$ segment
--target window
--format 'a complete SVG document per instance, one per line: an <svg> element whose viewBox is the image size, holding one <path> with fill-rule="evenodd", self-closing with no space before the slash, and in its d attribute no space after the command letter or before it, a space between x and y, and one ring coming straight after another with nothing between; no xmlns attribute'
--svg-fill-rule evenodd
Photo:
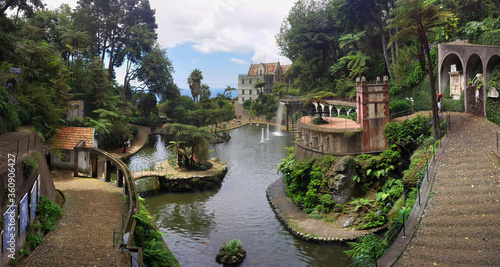
<svg viewBox="0 0 500 267"><path fill-rule="evenodd" d="M260 75L262 75L262 70L260 70Z"/></svg>
<svg viewBox="0 0 500 267"><path fill-rule="evenodd" d="M249 94L252 95L252 90L249 90Z"/></svg>
<svg viewBox="0 0 500 267"><path fill-rule="evenodd" d="M246 101L244 100L246 99L242 97L242 102Z"/></svg>
<svg viewBox="0 0 500 267"><path fill-rule="evenodd" d="M245 80L243 78L242 80L242 84L245 84Z"/></svg>
<svg viewBox="0 0 500 267"><path fill-rule="evenodd" d="M61 162L70 162L70 152L68 151L64 151L62 155L61 156Z"/></svg>
<svg viewBox="0 0 500 267"><path fill-rule="evenodd" d="M261 79L257 78L257 82L258 81Z"/></svg>
<svg viewBox="0 0 500 267"><path fill-rule="evenodd" d="M252 84L252 79L249 79L249 84Z"/></svg>
<svg viewBox="0 0 500 267"><path fill-rule="evenodd" d="M242 95L246 94L245 93L245 90L242 90Z"/></svg>

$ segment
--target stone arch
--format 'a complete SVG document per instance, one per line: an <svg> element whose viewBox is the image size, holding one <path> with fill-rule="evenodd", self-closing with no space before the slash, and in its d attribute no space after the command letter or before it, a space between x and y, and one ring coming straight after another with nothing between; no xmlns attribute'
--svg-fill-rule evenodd
<svg viewBox="0 0 500 267"><path fill-rule="evenodd" d="M467 82L471 79L473 79L476 74L484 74L483 61L481 57L481 56L476 53L472 53L467 60L466 67L465 77L464 77ZM481 70L477 73L474 73L474 71L477 66L479 66Z"/></svg>
<svg viewBox="0 0 500 267"><path fill-rule="evenodd" d="M451 72L451 65L456 65L457 72L458 71L464 71L463 63L463 59L458 54L454 53L450 53L446 55L445 54L439 73L439 80L441 81L438 89L440 93L444 93L447 87L450 82L450 77L449 73ZM464 90L466 84L464 79L462 79L461 83L461 87L463 91Z"/></svg>
<svg viewBox="0 0 500 267"><path fill-rule="evenodd" d="M492 71L496 66L500 64L500 54L496 54L494 55L493 55L487 60L486 65L485 77L484 77L486 82L487 81L489 80L489 76ZM488 89L490 88L485 88Z"/></svg>
<svg viewBox="0 0 500 267"><path fill-rule="evenodd" d="M483 76L484 84L487 84L489 74L498 61L500 53L500 46L495 46L471 44L467 41L458 41L440 44L438 47L438 68L439 72L438 76L439 82L439 90L442 94L447 85L446 81L450 82L445 76L452 58L446 58L451 54L456 54L462 63L463 68L463 82L464 88L466 91L467 80L473 78L476 73L474 73L474 67L479 66L482 68L481 73ZM478 108L483 110L482 114L485 115L486 109L486 93L481 91L480 96L483 103L483 107L476 107L476 112ZM467 93L464 94L465 107L465 111L469 112L467 104L472 99L467 99Z"/></svg>

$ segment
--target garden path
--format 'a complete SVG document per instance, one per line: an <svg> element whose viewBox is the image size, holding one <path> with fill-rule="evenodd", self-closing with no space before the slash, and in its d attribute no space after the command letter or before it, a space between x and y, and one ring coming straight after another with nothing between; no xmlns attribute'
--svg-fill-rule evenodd
<svg viewBox="0 0 500 267"><path fill-rule="evenodd" d="M54 230L44 237L45 241L20 265L23 266L126 266L125 256L118 248L113 246L113 230L126 205L122 189L98 179L73 178L72 171L56 170L51 173L56 188L62 191L65 196L65 201L63 217L57 223Z"/></svg>

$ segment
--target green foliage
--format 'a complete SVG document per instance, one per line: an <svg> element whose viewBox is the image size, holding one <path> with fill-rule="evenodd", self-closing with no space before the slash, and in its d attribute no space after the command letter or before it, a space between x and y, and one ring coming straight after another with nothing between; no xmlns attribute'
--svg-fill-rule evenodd
<svg viewBox="0 0 500 267"><path fill-rule="evenodd" d="M462 93L459 100L450 99L446 99L446 98L442 100L442 111L460 112L464 112L465 110L465 108L464 93Z"/></svg>
<svg viewBox="0 0 500 267"><path fill-rule="evenodd" d="M358 211L361 207L363 211L368 212L370 208L374 201L369 199L360 198L356 199L353 198L349 204L353 205L354 207L354 211Z"/></svg>
<svg viewBox="0 0 500 267"><path fill-rule="evenodd" d="M335 157L329 156L319 159L312 159L300 162L295 160L294 154L289 154L287 158L280 163L277 168L283 175L283 180L287 186L286 191L287 196L291 198L293 202L303 208L306 213L312 212L318 204L324 205L323 211L332 209L333 201L334 200L328 201L328 196L331 197L327 188L326 180L324 175L335 161Z"/></svg>
<svg viewBox="0 0 500 267"><path fill-rule="evenodd" d="M42 233L38 232L31 232L27 235L26 239L26 243L25 246L31 251L33 251L37 246L43 242L43 237Z"/></svg>
<svg viewBox="0 0 500 267"><path fill-rule="evenodd" d="M168 249L163 241L162 236L164 234L157 230L154 224L153 218L141 202L138 215L132 216L137 219L137 225L134 234L134 241L137 246L143 248L143 262L148 266L163 266L167 267L173 265L175 261L173 254Z"/></svg>
<svg viewBox="0 0 500 267"><path fill-rule="evenodd" d="M477 43L484 45L489 45L500 46L500 30L497 29L497 30L492 31L483 33L480 35L479 35Z"/></svg>
<svg viewBox="0 0 500 267"><path fill-rule="evenodd" d="M487 97L486 104L486 117L492 122L498 125L500 125L500 99L491 98ZM495 87L499 92L500 88L500 65L497 65L491 72L488 79L487 90L491 90L491 87Z"/></svg>
<svg viewBox="0 0 500 267"><path fill-rule="evenodd" d="M316 125L329 124L329 122L319 117L315 118L312 121L312 123Z"/></svg>
<svg viewBox="0 0 500 267"><path fill-rule="evenodd" d="M36 212L38 220L40 223L40 230L43 235L54 229L54 226L58 219L61 218L63 211L61 207L48 198L40 195L40 202L37 208Z"/></svg>
<svg viewBox="0 0 500 267"><path fill-rule="evenodd" d="M385 216L379 215L375 212L368 212L362 220L361 224L356 227L356 230L362 230L374 228L384 225L385 221Z"/></svg>
<svg viewBox="0 0 500 267"><path fill-rule="evenodd" d="M354 265L357 266L365 262L372 266L375 262L373 256L378 259L383 255L388 247L388 244L377 235L375 234L371 234L363 237L359 237L357 242L347 242L347 243L351 249L344 252L355 261L359 264ZM369 253L373 247L376 254L377 255L373 255L373 253Z"/></svg>
<svg viewBox="0 0 500 267"><path fill-rule="evenodd" d="M395 100L390 102L389 105L389 112L391 115L391 117L398 117L407 115L411 114L412 104L411 106L411 101L408 99L404 99L400 100Z"/></svg>
<svg viewBox="0 0 500 267"><path fill-rule="evenodd" d="M40 153L36 152L35 152L30 155L24 160L22 165L23 173L24 177L29 177L38 167L38 165L42 156L41 155Z"/></svg>
<svg viewBox="0 0 500 267"><path fill-rule="evenodd" d="M276 112L278 108L278 104L273 96L261 93L255 101L246 100L243 105L251 114L258 116L263 116L271 118L276 115Z"/></svg>
<svg viewBox="0 0 500 267"><path fill-rule="evenodd" d="M386 125L385 130L388 143L392 145L396 145L401 148L403 148L411 152L420 144L430 135L429 131L431 127L430 124L431 118L418 115L414 119L405 120L401 123L395 122L391 122Z"/></svg>
<svg viewBox="0 0 500 267"><path fill-rule="evenodd" d="M243 248L243 245L241 241L237 239L232 239L230 240L224 244L221 244L220 249L219 251L224 252L226 255L231 256L236 255L237 251Z"/></svg>

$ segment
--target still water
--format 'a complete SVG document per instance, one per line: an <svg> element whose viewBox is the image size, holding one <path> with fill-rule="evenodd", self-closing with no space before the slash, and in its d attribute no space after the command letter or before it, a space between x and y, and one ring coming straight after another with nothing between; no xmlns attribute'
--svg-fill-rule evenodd
<svg viewBox="0 0 500 267"><path fill-rule="evenodd" d="M272 134L278 128L270 127L269 140L261 141L267 138L267 126L252 124L235 129L230 132L232 139L228 142L214 145L212 155L220 159L228 164L228 171L220 189L207 192L187 193L168 193L148 195L145 197L149 212L156 218L159 229L169 236L165 240L169 248L182 266L221 266L214 261L220 245L234 238L240 239L248 255L241 266L347 266L351 261L342 251L346 250L346 246L304 241L291 235L276 218L266 198L266 188L280 177L275 168L286 155L284 147L291 146L292 138L285 133L278 137ZM131 158L128 163L132 171L144 169L158 161L166 160L170 153L165 147L169 142L159 136L151 136L148 145ZM154 186L155 182L151 179L137 182L138 188L144 190L149 186ZM265 133L265 138L262 137L263 128Z"/></svg>

